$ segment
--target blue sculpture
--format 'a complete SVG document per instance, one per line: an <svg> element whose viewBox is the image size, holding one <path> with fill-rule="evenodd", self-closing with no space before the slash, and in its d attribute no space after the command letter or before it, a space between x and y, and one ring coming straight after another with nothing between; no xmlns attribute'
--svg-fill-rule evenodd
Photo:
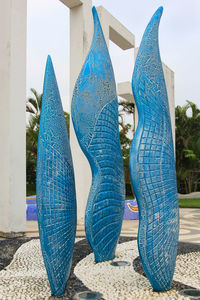
<svg viewBox="0 0 200 300"><path fill-rule="evenodd" d="M92 182L86 210L85 224L86 236L94 252L96 262L100 262L113 259L115 255L115 249L120 234L123 217L125 190L124 176L122 156L120 144L118 118L118 102L112 65L96 9L93 6L94 30L94 36L90 50L77 81L75 87L71 106L72 118L76 134L81 148L89 161L92 171Z"/></svg>
<svg viewBox="0 0 200 300"><path fill-rule="evenodd" d="M56 296L62 295L65 290L68 277L69 277L76 230L76 201L74 175L71 153L68 138L67 128L53 67L50 56L48 56L45 75L40 123L38 143L37 172L37 205L39 230L42 252L52 294Z"/></svg>
<svg viewBox="0 0 200 300"><path fill-rule="evenodd" d="M169 108L166 88L160 56L158 42L158 28L163 9L161 6L155 13L147 27L142 40L137 57L132 80L132 84L133 92L139 115L139 123L131 146L130 157L130 173L132 183L139 207L139 213L140 219L138 237L138 246L141 260L146 274L152 286L155 291L165 291L171 288L176 258L179 229L179 213L176 180L175 161Z"/></svg>

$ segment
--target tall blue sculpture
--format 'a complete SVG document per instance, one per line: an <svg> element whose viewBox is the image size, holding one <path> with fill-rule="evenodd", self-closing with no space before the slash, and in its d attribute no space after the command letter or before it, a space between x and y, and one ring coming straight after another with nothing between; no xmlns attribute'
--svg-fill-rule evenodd
<svg viewBox="0 0 200 300"><path fill-rule="evenodd" d="M92 171L92 182L86 210L85 223L86 236L94 252L96 262L110 260L114 258L116 245L120 234L123 216L125 191L124 176L122 156L120 145L118 121L118 103L113 70L111 61L97 13L96 9L93 6L94 30L94 34L92 44L90 50L77 81L75 87L72 102L71 110L73 123L80 146L89 161Z"/></svg>
<svg viewBox="0 0 200 300"><path fill-rule="evenodd" d="M132 84L133 92L139 115L139 123L131 146L130 157L130 170L131 180L138 203L140 220L139 222L138 243L140 257L146 274L152 286L155 291L165 291L171 288L176 258L179 229L179 214L177 193L175 163L171 124L167 93L160 56L158 42L158 28L163 9L160 7L155 13L147 27L142 40L137 57L132 80Z"/></svg>
<svg viewBox="0 0 200 300"><path fill-rule="evenodd" d="M72 159L68 138L67 128L53 67L50 56L48 56L45 75L40 123L38 143L37 174L37 205L39 229L40 239L43 257L51 289L52 294L56 296L62 295L65 291L67 280L69 276L70 270L76 230L76 203L75 186Z"/></svg>

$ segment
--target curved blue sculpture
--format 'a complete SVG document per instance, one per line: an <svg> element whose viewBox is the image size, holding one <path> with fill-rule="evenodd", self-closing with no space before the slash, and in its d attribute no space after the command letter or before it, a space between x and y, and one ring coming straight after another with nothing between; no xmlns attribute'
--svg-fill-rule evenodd
<svg viewBox="0 0 200 300"><path fill-rule="evenodd" d="M94 252L96 262L110 260L114 258L116 245L120 234L123 217L125 190L123 165L119 134L118 115L118 104L113 69L109 54L98 17L96 9L93 6L94 28L94 36L90 50L77 81L75 87L71 106L72 118L76 134L81 148L89 161L92 171L92 182L86 210L85 223L86 236Z"/></svg>
<svg viewBox="0 0 200 300"><path fill-rule="evenodd" d="M158 28L163 9L161 6L155 13L147 27L142 40L137 57L132 80L132 84L133 92L138 111L139 121L137 129L131 146L130 157L130 170L131 180L139 207L139 217L138 246L141 259L145 272L152 286L155 291L165 291L170 289L175 266L179 228L179 213L177 191L174 153L171 124L167 93L159 50L158 41Z"/></svg>
<svg viewBox="0 0 200 300"><path fill-rule="evenodd" d="M69 277L76 230L76 201L74 175L71 153L68 138L67 128L53 67L50 56L48 56L45 75L40 123L38 143L37 170L37 204L39 231L42 252L52 294L56 296L62 295L65 290L68 277Z"/></svg>

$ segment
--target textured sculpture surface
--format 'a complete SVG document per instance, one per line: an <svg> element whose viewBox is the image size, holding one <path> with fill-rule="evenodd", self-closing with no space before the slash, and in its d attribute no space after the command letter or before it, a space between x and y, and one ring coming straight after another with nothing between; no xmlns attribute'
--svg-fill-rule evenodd
<svg viewBox="0 0 200 300"><path fill-rule="evenodd" d="M116 245L120 234L123 216L125 190L123 164L120 144L118 124L118 104L113 69L109 54L98 17L96 10L93 6L94 28L94 34L92 44L90 50L77 81L75 87L72 102L72 118L76 134L80 145L90 164L92 171L92 183L87 204L85 222L86 236L94 252L96 262L114 259Z"/></svg>
<svg viewBox="0 0 200 300"><path fill-rule="evenodd" d="M137 57L132 80L132 84L133 92L139 115L139 123L131 146L130 157L130 171L131 179L139 207L140 219L138 237L138 244L140 255L145 272L154 290L159 291L170 290L175 266L179 228L179 217L174 152L170 117L167 93L165 83L160 56L158 42L158 28L163 9L161 6L155 13L147 27L142 40Z"/></svg>
<svg viewBox="0 0 200 300"><path fill-rule="evenodd" d="M70 271L71 262L76 230L76 201L74 175L71 155L66 124L59 93L51 59L49 56L47 62L44 82L42 106L41 112L38 145L37 172L37 205L39 229L40 238L43 257L49 280L52 294L58 296L64 293L67 281Z"/></svg>

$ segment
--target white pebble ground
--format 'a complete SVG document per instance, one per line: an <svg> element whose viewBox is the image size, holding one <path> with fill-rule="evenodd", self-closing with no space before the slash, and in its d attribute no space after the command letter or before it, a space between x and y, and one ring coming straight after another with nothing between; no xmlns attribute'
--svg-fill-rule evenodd
<svg viewBox="0 0 200 300"><path fill-rule="evenodd" d="M16 252L10 265L6 267L6 270L0 271L0 300L48 300L51 295L51 293L45 267L44 266L40 244L40 242L37 238L22 245ZM77 238L76 241L77 242L83 238Z"/></svg>
<svg viewBox="0 0 200 300"><path fill-rule="evenodd" d="M36 300L40 299L47 300L51 295L50 289L47 276L42 257L41 249L39 240L31 240L20 247L15 254L13 259L9 266L6 267L6 270L2 270L0 273L0 300Z"/></svg>
<svg viewBox="0 0 200 300"><path fill-rule="evenodd" d="M75 275L90 289L97 292L102 293L105 300L109 300L118 299L123 300L138 299L142 300L157 299L189 299L181 295L175 289L162 293L153 292L148 279L134 271L133 266L133 260L138 256L137 243L136 241L131 241L118 245L114 261L121 260L130 262L130 266L116 267L110 265L110 262L94 263L94 255L90 254L78 263L74 270ZM195 288L200 288L200 252L196 253L191 253L183 255L179 255L177 258L176 268L174 276L174 280L181 282Z"/></svg>
<svg viewBox="0 0 200 300"><path fill-rule="evenodd" d="M138 256L137 244L135 240L118 245L115 260L124 260L130 262L130 266L120 267L112 267L109 262L95 264L93 254L90 254L78 263L74 271L76 276L91 290L102 293L105 300L124 300L139 299L143 300L156 299L190 299L180 295L176 290L172 289L171 291L163 293L157 293L153 292L148 280L143 276L134 271L132 264L134 259ZM0 272L0 300L45 300L50 299L50 289L45 269L43 262L39 240L32 240L24 244L17 250L10 265ZM195 288L200 288L200 252L178 255L174 279L175 280ZM77 242L82 239L76 239Z"/></svg>

